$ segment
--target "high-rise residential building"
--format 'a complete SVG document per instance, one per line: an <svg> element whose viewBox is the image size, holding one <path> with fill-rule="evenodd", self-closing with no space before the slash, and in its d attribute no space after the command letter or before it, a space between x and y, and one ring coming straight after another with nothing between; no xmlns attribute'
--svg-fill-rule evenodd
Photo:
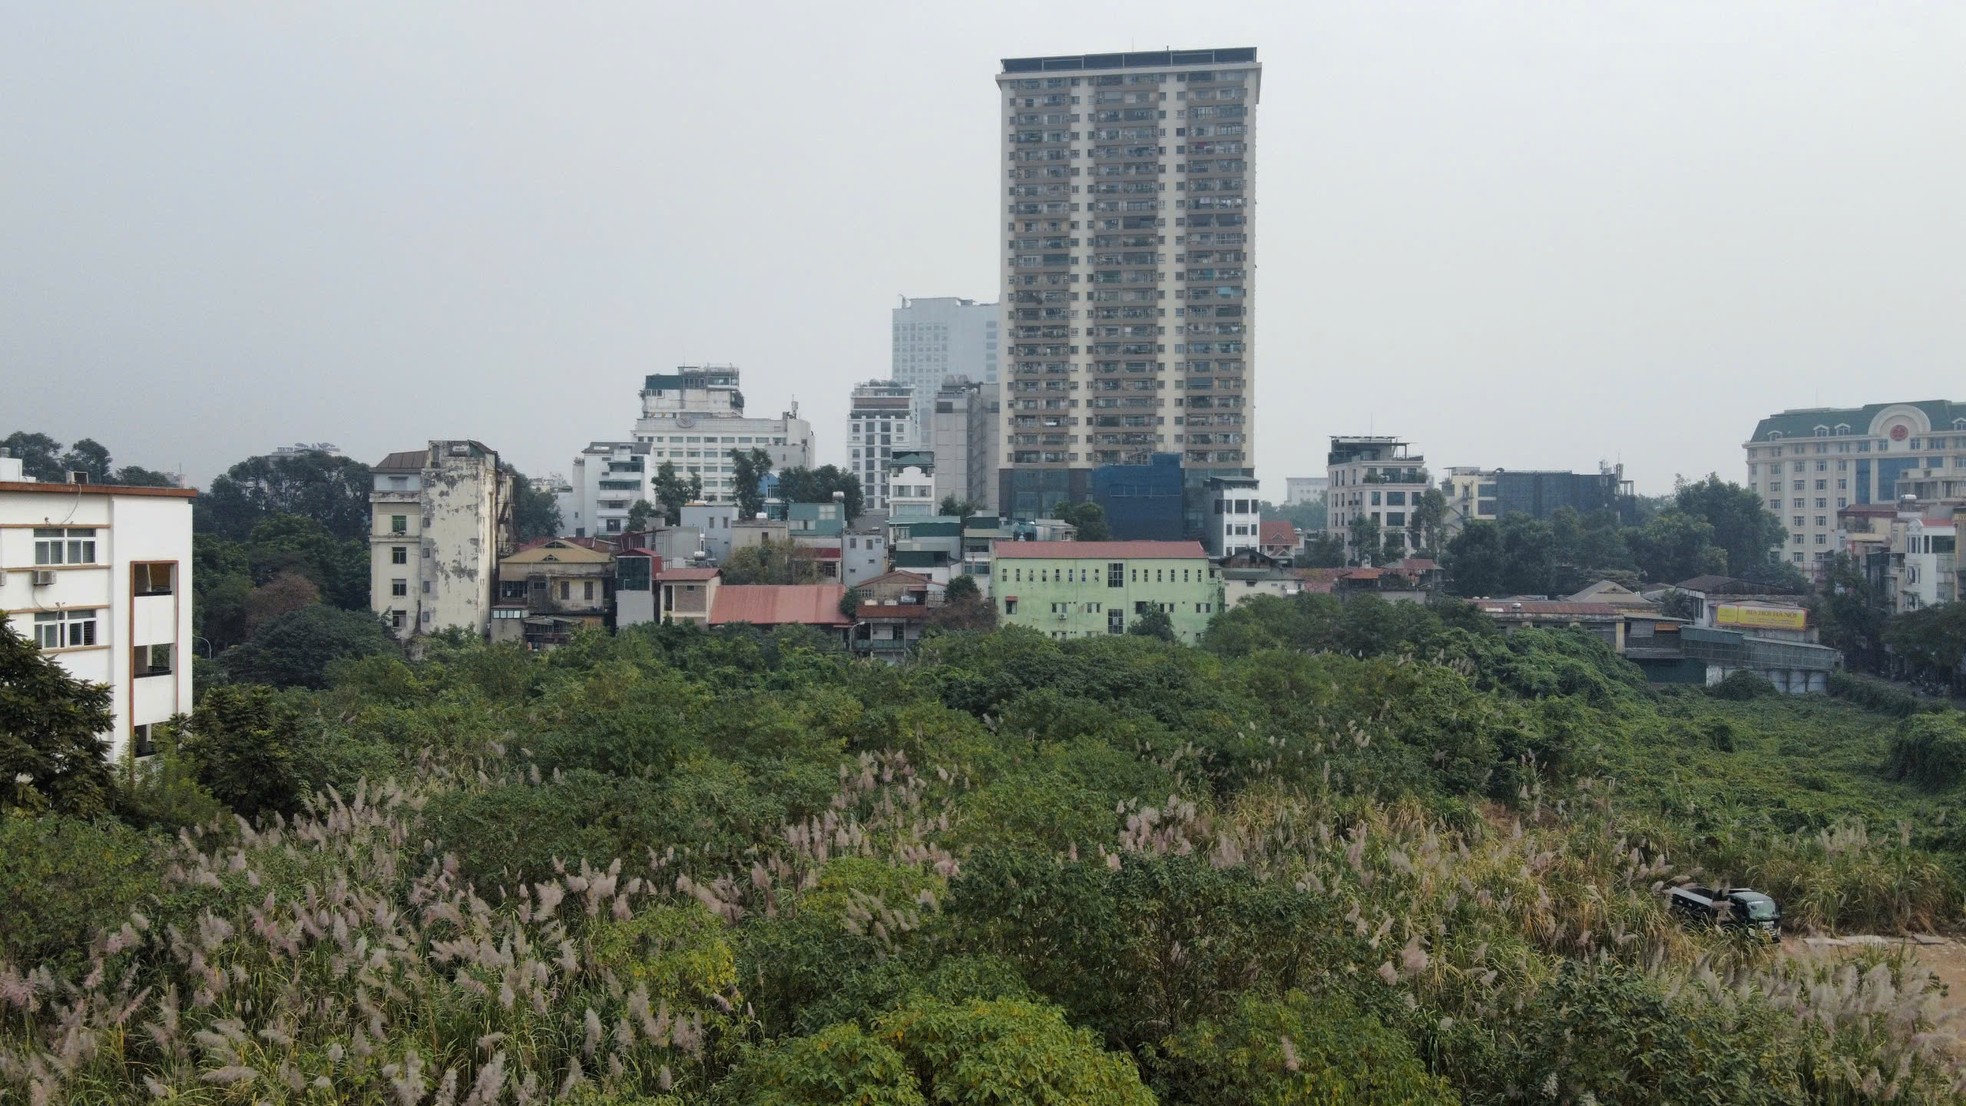
<svg viewBox="0 0 1966 1106"><path fill-rule="evenodd" d="M1903 496L1943 503L1946 478L1966 478L1966 403L1932 400L1868 405L1860 408L1819 408L1788 410L1761 420L1745 446L1748 482L1789 532L1782 555L1806 571L1820 571L1837 552L1837 510L1854 505L1896 503Z"/></svg>
<svg viewBox="0 0 1966 1106"><path fill-rule="evenodd" d="M849 470L859 478L863 494L863 511L885 513L889 507L889 463L895 453L919 445L912 388L898 382L875 380L855 385L851 394L848 419Z"/></svg>
<svg viewBox="0 0 1966 1106"><path fill-rule="evenodd" d="M681 366L672 374L649 374L641 394L643 415L634 426L633 439L651 446L650 465L657 470L664 461L672 462L682 476L700 475L706 501L733 502L735 489L730 450L763 449L771 458L773 471L814 465L814 442L810 423L799 417L796 401L777 418L747 417L737 367L727 366Z"/></svg>
<svg viewBox="0 0 1966 1106"><path fill-rule="evenodd" d="M1431 485L1424 457L1410 452L1407 442L1394 437L1332 436L1328 456L1327 533L1344 540L1348 562L1379 563L1392 553L1402 556L1421 546L1417 535L1412 532L1413 514ZM1352 522L1360 518L1368 519L1380 536L1378 550L1358 549Z"/></svg>
<svg viewBox="0 0 1966 1106"><path fill-rule="evenodd" d="M1187 495L1187 522L1198 533L1205 510L1206 480L1254 475L1253 170L1261 71L1254 48L1156 51L1006 59L1000 74L1005 178L1001 295L1006 324L1000 502L1005 514L1031 518L1058 502L1086 499L1091 469L1104 464L1143 464L1157 451L1180 454Z"/></svg>
<svg viewBox="0 0 1966 1106"><path fill-rule="evenodd" d="M175 715L192 710L192 572L193 562L191 489L78 483L44 483L27 479L20 459L0 455L0 624L9 624L77 679L108 686L112 719L106 735L110 759L151 754L153 731Z"/></svg>
<svg viewBox="0 0 1966 1106"><path fill-rule="evenodd" d="M999 304L952 297L904 297L900 306L892 310L892 380L910 385L914 390L917 425L927 426L933 413L934 398L943 384L957 377L980 383L995 383L998 378L999 338Z"/></svg>
<svg viewBox="0 0 1966 1106"><path fill-rule="evenodd" d="M944 383L933 398L927 443L937 459L934 477L937 502L950 496L968 501L984 512L997 511L997 422L1000 417L998 386L959 379Z"/></svg>
<svg viewBox="0 0 1966 1106"><path fill-rule="evenodd" d="M432 440L424 450L393 452L372 468L371 605L401 639L458 627L482 636L489 632L498 559L513 550L513 474L501 469L497 452L471 440Z"/></svg>

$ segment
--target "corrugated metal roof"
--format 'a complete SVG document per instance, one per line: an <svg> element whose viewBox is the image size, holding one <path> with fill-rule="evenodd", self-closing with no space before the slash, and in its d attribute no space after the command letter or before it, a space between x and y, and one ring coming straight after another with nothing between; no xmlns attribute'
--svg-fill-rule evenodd
<svg viewBox="0 0 1966 1106"><path fill-rule="evenodd" d="M661 582L697 582L715 579L719 574L720 570L716 568L691 568L684 567L664 569L655 575L655 579Z"/></svg>
<svg viewBox="0 0 1966 1106"><path fill-rule="evenodd" d="M846 587L838 584L814 584L810 585L725 585L716 590L708 623L713 625L743 623L764 626L795 624L822 626L847 626L851 620L838 609Z"/></svg>
<svg viewBox="0 0 1966 1106"><path fill-rule="evenodd" d="M392 452L380 462L372 467L372 471L391 472L421 472L427 463L428 454L427 450Z"/></svg>
<svg viewBox="0 0 1966 1106"><path fill-rule="evenodd" d="M1197 541L1129 541L1083 542L1049 541L1017 542L999 540L993 543L993 556L1000 559L1095 559L1099 560L1150 559L1206 559L1207 553Z"/></svg>

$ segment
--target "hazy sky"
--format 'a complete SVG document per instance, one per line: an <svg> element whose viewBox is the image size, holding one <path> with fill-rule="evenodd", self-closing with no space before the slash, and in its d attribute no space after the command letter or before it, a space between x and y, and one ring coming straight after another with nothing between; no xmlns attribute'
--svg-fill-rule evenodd
<svg viewBox="0 0 1966 1106"><path fill-rule="evenodd" d="M530 473L561 470L587 441L628 435L643 374L706 360L739 364L753 413L799 401L827 461L843 461L845 396L852 382L889 373L889 312L898 293L996 298L1000 170L996 74L1003 56L1254 44L1264 67L1257 161L1257 471L1276 494L1285 475L1320 474L1329 433L1405 435L1434 463L1579 469L1621 459L1642 491L1665 491L1675 473L1743 476L1740 442L1773 409L1966 395L1966 3L1476 4L1159 2L680 4L114 4L46 0L8 4L0 44L0 435L16 427L101 439L125 462L184 470L200 484L235 460L293 440L333 440L364 461L438 437L482 438Z"/></svg>

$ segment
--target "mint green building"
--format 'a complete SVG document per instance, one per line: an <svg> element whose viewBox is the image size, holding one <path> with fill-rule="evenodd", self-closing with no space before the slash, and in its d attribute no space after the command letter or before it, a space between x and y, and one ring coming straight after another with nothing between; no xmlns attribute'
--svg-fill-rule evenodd
<svg viewBox="0 0 1966 1106"><path fill-rule="evenodd" d="M1123 633L1148 611L1158 608L1168 614L1178 638L1188 644L1196 641L1214 614L1222 609L1222 585L1219 573L1199 543L1190 541L1044 542L997 541L992 548L992 595L1003 624L1025 626L1059 639Z"/></svg>

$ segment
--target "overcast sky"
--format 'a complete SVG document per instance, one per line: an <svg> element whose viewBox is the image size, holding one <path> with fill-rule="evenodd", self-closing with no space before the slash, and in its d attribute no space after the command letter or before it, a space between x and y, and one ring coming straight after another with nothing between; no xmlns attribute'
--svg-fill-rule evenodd
<svg viewBox="0 0 1966 1106"><path fill-rule="evenodd" d="M1668 490L1675 473L1744 476L1740 442L1777 408L1966 396L1966 3L1476 4L1155 2L682 4L115 4L46 0L9 5L0 42L0 426L100 438L122 462L184 470L199 484L237 459L292 441L333 440L364 461L438 437L479 437L530 473L563 471L583 444L628 435L642 375L684 363L737 363L754 414L796 401L815 425L822 461L842 461L849 385L889 373L889 312L899 294L997 298L1000 122L994 76L1005 56L1253 44L1264 67L1257 160L1257 466L1272 494L1286 475L1320 474L1329 433L1404 435L1434 464L1585 469L1620 459L1643 492Z"/></svg>

